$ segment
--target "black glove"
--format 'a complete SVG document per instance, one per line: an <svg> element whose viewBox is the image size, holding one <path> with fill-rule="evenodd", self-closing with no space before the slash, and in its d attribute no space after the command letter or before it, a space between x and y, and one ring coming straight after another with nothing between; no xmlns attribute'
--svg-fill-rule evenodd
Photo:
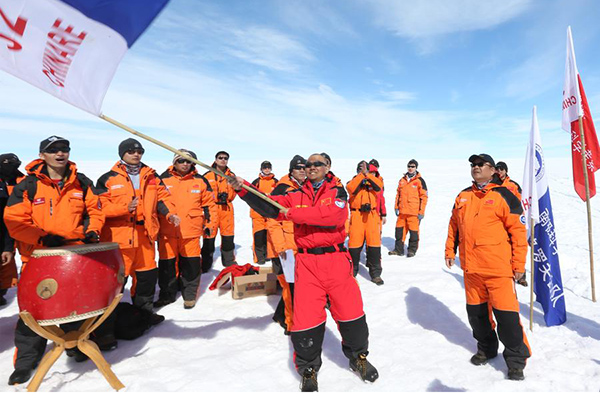
<svg viewBox="0 0 600 400"><path fill-rule="evenodd" d="M85 234L85 238L83 240L84 243L89 244L94 243L98 243L100 240L100 238L97 232L93 231L90 231Z"/></svg>
<svg viewBox="0 0 600 400"><path fill-rule="evenodd" d="M40 241L43 246L48 247L57 247L64 246L66 243L65 238L59 235L52 234L48 234L40 238Z"/></svg>
<svg viewBox="0 0 600 400"><path fill-rule="evenodd" d="M368 183L368 178L367 180L366 178L362 180L361 185L363 186L367 186L369 182Z"/></svg>
<svg viewBox="0 0 600 400"><path fill-rule="evenodd" d="M205 228L204 231L204 237L206 238L210 237L211 232L209 228Z"/></svg>

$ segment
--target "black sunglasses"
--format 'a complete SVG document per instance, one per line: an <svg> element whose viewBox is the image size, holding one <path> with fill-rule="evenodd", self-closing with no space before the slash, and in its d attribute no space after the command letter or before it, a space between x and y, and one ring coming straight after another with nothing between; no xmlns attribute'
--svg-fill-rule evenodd
<svg viewBox="0 0 600 400"><path fill-rule="evenodd" d="M416 166L414 165L409 165L406 167L411 168L416 168Z"/></svg>
<svg viewBox="0 0 600 400"><path fill-rule="evenodd" d="M301 170L306 168L305 165L297 165L292 168L294 170Z"/></svg>
<svg viewBox="0 0 600 400"><path fill-rule="evenodd" d="M230 158L226 156L220 156L218 157L216 158L218 159L223 160L227 160Z"/></svg>
<svg viewBox="0 0 600 400"><path fill-rule="evenodd" d="M51 154L55 154L59 152L68 153L70 152L70 147L66 146L53 146L49 148L48 148L43 151L45 153Z"/></svg>
<svg viewBox="0 0 600 400"><path fill-rule="evenodd" d="M314 162L307 162L304 168L306 169L310 168L314 166L315 167L320 167L328 165L320 161L316 161Z"/></svg>
<svg viewBox="0 0 600 400"><path fill-rule="evenodd" d="M178 164L182 164L186 163L188 164L192 164L194 163L186 159L179 159L175 162Z"/></svg>
<svg viewBox="0 0 600 400"><path fill-rule="evenodd" d="M490 164L483 161L481 161L477 162L471 163L471 168L476 167L483 167L485 165L491 166Z"/></svg>
<svg viewBox="0 0 600 400"><path fill-rule="evenodd" d="M142 155L144 154L144 150L142 149L130 149L126 151L127 154L132 155L137 153L138 154Z"/></svg>

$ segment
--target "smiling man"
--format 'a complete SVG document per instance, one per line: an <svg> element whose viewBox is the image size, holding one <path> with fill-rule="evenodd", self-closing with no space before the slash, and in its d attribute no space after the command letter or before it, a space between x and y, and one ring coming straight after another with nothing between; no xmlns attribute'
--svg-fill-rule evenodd
<svg viewBox="0 0 600 400"><path fill-rule="evenodd" d="M26 166L27 177L15 186L5 210L5 222L11 237L19 242L19 249L24 267L35 248L58 247L68 244L95 243L99 241L99 234L106 218L98 206L98 198L93 190L93 183L84 175L78 172L75 164L69 160L70 152L70 142L66 139L55 135L41 141L39 158L33 161ZM27 382L43 356L46 346L47 340L37 335L19 319L15 331L15 370L7 382L11 385Z"/></svg>
<svg viewBox="0 0 600 400"><path fill-rule="evenodd" d="M322 364L321 353L325 330L327 298L329 298L331 315L337 323L342 339L342 349L353 371L358 371L363 380L373 382L378 378L378 370L367 361L368 349L368 329L360 289L352 274L353 270L348 251L344 246L346 236L345 225L348 215L347 192L328 173L330 164L322 154L312 154L306 162L307 181L297 190L270 197L284 207L283 211L241 187L245 180L238 177L230 179L231 185L252 208L265 217L291 221L294 225L294 238L298 248L295 268L294 309L291 336L295 352L294 360L298 373L302 376L301 391L318 391L317 374Z"/></svg>
<svg viewBox="0 0 600 400"><path fill-rule="evenodd" d="M494 159L486 153L470 156L473 184L458 195L455 201L449 225L445 251L445 262L448 269L454 265L457 247L460 258L460 266L464 272L464 285L466 293L468 319L473 331L473 335L477 342L477 353L470 358L473 365L483 365L496 356L498 351L498 336L505 347L503 355L508 368L508 380L523 380L526 361L532 354L519 319L519 305L516 294L515 281L523 276L527 251L526 229L522 217L523 210L519 200L510 190L502 186L496 175ZM490 313L492 309L497 322L497 335Z"/></svg>

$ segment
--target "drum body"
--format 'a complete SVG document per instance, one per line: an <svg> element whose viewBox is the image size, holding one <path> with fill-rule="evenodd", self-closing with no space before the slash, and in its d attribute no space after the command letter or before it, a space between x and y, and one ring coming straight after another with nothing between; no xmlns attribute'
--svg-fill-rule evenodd
<svg viewBox="0 0 600 400"><path fill-rule="evenodd" d="M28 311L40 325L56 325L85 319L102 314L121 290L124 280L124 263L117 243L101 243L95 244L79 245L35 250L21 275L18 285L18 303L21 311Z"/></svg>

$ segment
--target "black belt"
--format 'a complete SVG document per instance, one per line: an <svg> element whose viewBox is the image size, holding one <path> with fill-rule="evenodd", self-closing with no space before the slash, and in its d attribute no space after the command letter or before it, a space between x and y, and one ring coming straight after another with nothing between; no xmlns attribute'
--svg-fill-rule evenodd
<svg viewBox="0 0 600 400"><path fill-rule="evenodd" d="M136 225L140 225L143 226L144 224L144 220L139 220L135 222Z"/></svg>
<svg viewBox="0 0 600 400"><path fill-rule="evenodd" d="M344 252L348 250L345 248L343 243L341 243L335 246L328 246L324 247L312 248L308 249L298 248L298 252L301 253L306 253L316 255L321 255L327 253Z"/></svg>

